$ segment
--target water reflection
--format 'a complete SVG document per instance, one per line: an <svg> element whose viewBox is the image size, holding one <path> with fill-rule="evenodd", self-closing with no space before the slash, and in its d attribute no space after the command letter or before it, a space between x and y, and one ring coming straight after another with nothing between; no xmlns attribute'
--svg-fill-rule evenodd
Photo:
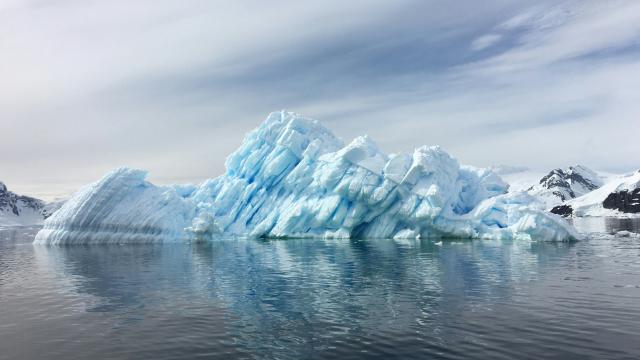
<svg viewBox="0 0 640 360"><path fill-rule="evenodd" d="M358 240L260 240L219 239L211 242L186 245L33 247L39 272L53 274L58 287L57 292L76 293L82 299L85 312L108 314L113 321L109 325L130 337L144 357L166 357L169 342L177 346L176 334L182 334L180 348L187 353L243 354L247 356L298 358L321 354L347 355L367 351L378 356L413 356L426 351L454 358L475 346L464 339L477 330L499 334L506 331L477 318L477 314L493 309L501 304L528 301L519 287L542 278L564 264L568 253L574 251L574 244L500 241Z"/></svg>
<svg viewBox="0 0 640 360"><path fill-rule="evenodd" d="M640 217L623 218L603 217L583 217L581 218L577 218L567 219L580 231L587 234L602 233L612 234L621 231L640 232Z"/></svg>

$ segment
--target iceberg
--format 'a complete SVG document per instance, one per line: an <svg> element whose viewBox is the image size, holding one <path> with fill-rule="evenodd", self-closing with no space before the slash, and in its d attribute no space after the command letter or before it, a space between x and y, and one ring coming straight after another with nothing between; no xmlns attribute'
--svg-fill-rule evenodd
<svg viewBox="0 0 640 360"><path fill-rule="evenodd" d="M406 238L449 237L487 239L530 239L556 241L576 239L578 235L572 227L559 216L544 211L544 205L525 192L507 193L508 185L492 171L463 165L438 146L423 146L410 153L385 155L369 136L358 137L346 145L317 121L288 111L274 112L256 129L246 135L242 145L226 159L226 173L196 186L190 185L156 186L145 180L146 172L127 168L115 169L97 182L82 189L47 221L34 242L41 244L191 241L209 238L217 234L254 237L299 238Z"/></svg>

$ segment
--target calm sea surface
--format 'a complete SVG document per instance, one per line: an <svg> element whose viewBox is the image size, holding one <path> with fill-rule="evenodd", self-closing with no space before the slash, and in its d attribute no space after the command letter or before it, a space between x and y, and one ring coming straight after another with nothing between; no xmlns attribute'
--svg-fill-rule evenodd
<svg viewBox="0 0 640 360"><path fill-rule="evenodd" d="M38 228L0 229L0 359L183 359L187 358L362 359L636 359L640 358L640 238L596 235L587 240L573 243L496 241L292 240L248 240L222 239L200 244L45 247L30 244ZM582 230L610 233L623 229L639 231L640 220L601 220L575 221Z"/></svg>

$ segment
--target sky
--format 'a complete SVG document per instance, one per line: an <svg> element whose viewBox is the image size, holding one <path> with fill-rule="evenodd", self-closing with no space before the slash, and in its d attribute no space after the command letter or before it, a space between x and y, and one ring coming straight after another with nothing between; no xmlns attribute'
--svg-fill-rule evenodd
<svg viewBox="0 0 640 360"><path fill-rule="evenodd" d="M457 0L452 2L423 0L313 1L110 0L0 0L0 178L14 191L50 199L70 193L82 185L96 180L112 168L124 165L148 170L153 182L198 182L224 173L224 158L239 146L245 133L259 125L271 111L288 109L319 120L347 142L358 135L369 134L385 152L411 151L417 146L439 144L463 163L479 166L506 164L544 170L579 163L602 171L623 172L640 168L640 1Z"/></svg>

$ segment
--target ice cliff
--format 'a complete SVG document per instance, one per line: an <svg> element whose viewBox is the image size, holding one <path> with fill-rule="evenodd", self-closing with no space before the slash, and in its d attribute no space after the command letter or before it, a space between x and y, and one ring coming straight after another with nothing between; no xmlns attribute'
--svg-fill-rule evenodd
<svg viewBox="0 0 640 360"><path fill-rule="evenodd" d="M241 147L227 158L225 174L197 186L156 186L144 180L146 172L124 168L116 169L96 183L82 189L45 223L34 242L51 244L66 243L139 242L194 240L220 234L259 237L333 237L337 238L384 237L406 238L429 237L453 237L495 239L533 239L559 241L577 238L573 228L558 216L545 212L542 205L525 193L506 194L508 185L491 171L462 165L439 147L420 147L411 154L385 155L368 136L359 137L346 145L318 122L284 111L270 114L266 121L246 136Z"/></svg>

